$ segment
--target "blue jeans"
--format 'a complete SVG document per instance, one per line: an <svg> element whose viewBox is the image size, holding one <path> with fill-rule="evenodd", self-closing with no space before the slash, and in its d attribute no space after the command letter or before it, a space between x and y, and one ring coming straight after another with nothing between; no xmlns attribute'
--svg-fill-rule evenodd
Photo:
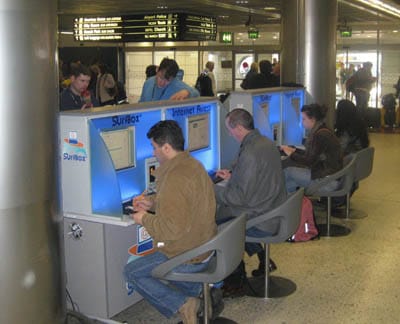
<svg viewBox="0 0 400 324"><path fill-rule="evenodd" d="M251 257L253 255L264 251L263 246L259 243L249 242L245 242L245 250L247 254ZM262 237L268 235L273 235L269 233L261 230L255 227L250 228L246 230L246 235L249 236L258 237ZM217 215L216 223L219 225L228 221L234 218L234 216L224 217L220 217L219 219Z"/></svg>
<svg viewBox="0 0 400 324"><path fill-rule="evenodd" d="M311 180L311 170L307 168L292 167L284 168L284 172L287 192L292 193L296 191L298 187L306 187L321 180L319 179ZM339 181L333 181L323 187L324 190L331 191L337 189Z"/></svg>
<svg viewBox="0 0 400 324"><path fill-rule="evenodd" d="M129 263L125 266L124 273L127 282L129 282L140 295L156 308L160 313L169 318L179 311L182 305L187 301L188 297L198 297L202 290L202 283L190 282L183 282L173 281L165 282L160 279L152 277L151 273L154 268L168 260L168 257L160 252L156 252L151 254L141 257ZM184 264L175 268L173 272L190 273L200 272L205 269L208 263L189 264Z"/></svg>
<svg viewBox="0 0 400 324"><path fill-rule="evenodd" d="M311 170L307 168L293 167L289 167L284 169L285 180L287 192L290 193L297 191L297 187L307 187L311 182Z"/></svg>
<svg viewBox="0 0 400 324"><path fill-rule="evenodd" d="M257 253L263 252L264 250L261 244L257 243L247 243L246 241L245 246L246 253L250 256ZM261 237L268 236L272 236L272 233L267 232L259 229L256 227L252 227L246 230L246 235L249 236L258 238Z"/></svg>

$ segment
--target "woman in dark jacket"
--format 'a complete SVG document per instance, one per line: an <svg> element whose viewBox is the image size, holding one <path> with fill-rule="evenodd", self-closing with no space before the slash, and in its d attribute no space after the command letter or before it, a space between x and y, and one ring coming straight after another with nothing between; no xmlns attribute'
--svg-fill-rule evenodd
<svg viewBox="0 0 400 324"><path fill-rule="evenodd" d="M369 141L368 130L366 124L364 120L361 116L353 102L349 100L340 100L337 105L336 116L336 120L335 129L336 135L339 139L344 155L357 152L358 151L369 146Z"/></svg>
<svg viewBox="0 0 400 324"><path fill-rule="evenodd" d="M302 107L301 111L303 127L309 131L304 150L297 149L289 146L283 145L281 147L290 160L290 164L296 166L290 166L284 169L286 184L287 192L294 192L299 187L308 187L312 182L338 171L343 167L343 157L341 148L338 140L333 131L328 128L323 121L326 115L327 108L318 104L310 104ZM331 183L332 188L327 188L332 190L336 188L337 183Z"/></svg>

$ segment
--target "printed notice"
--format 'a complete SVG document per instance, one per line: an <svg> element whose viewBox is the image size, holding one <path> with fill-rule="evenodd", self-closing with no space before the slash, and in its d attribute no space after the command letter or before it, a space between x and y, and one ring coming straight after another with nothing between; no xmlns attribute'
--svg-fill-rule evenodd
<svg viewBox="0 0 400 324"><path fill-rule="evenodd" d="M209 126L209 114L204 114L198 115L188 117L188 150L193 151L209 147L210 143L209 142L209 135L210 131Z"/></svg>

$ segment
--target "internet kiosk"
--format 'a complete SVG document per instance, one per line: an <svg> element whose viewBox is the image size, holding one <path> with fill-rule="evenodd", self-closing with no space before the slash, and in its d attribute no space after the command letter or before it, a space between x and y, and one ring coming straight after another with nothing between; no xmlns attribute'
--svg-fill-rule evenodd
<svg viewBox="0 0 400 324"><path fill-rule="evenodd" d="M145 190L155 190L155 180L152 172L159 164L152 155L152 148L146 135L151 126L163 119L175 119L183 129L185 140L185 148L211 172L219 167L219 108L217 100L201 98L176 102L168 101L110 107L60 112L60 150L62 205L64 216L64 228L65 262L69 307L77 306L82 313L96 317L109 318L141 299L140 295L135 292L126 283L123 277L123 269L128 260L142 256L152 252L152 240L142 226L136 225L124 211L125 205Z"/></svg>

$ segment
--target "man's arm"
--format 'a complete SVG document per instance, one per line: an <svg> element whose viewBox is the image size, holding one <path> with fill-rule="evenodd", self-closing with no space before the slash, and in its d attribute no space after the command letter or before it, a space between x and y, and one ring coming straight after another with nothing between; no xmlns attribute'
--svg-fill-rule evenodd
<svg viewBox="0 0 400 324"><path fill-rule="evenodd" d="M201 95L200 94L197 89L196 89L177 79L175 79L176 85L175 83L175 88L179 91L177 91L168 99L175 100L181 100L189 98L199 97Z"/></svg>

